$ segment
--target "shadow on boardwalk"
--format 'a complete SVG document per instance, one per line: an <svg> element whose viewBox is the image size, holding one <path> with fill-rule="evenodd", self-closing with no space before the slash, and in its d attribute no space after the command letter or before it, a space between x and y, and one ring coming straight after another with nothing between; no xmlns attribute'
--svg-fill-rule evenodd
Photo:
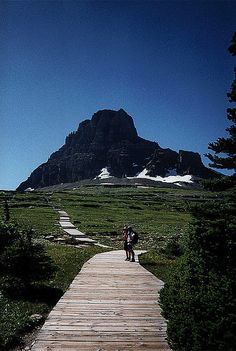
<svg viewBox="0 0 236 351"><path fill-rule="evenodd" d="M74 280L68 290L53 309L37 337L36 341L31 350L35 351L54 350L73 351L77 350L86 351L109 351L170 350L166 341L166 324L162 316L158 302L158 293L164 284L136 262L130 262L124 261L124 251L119 250L98 254L88 261Z"/></svg>

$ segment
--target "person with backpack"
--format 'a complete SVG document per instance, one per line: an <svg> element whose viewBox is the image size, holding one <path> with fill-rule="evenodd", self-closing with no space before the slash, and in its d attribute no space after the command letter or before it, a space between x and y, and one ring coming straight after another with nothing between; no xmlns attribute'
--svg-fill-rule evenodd
<svg viewBox="0 0 236 351"><path fill-rule="evenodd" d="M128 234L128 228L126 224L123 229L123 233L122 231L124 246L124 249L126 253L126 259L124 260L128 261L129 259L128 242L127 244Z"/></svg>
<svg viewBox="0 0 236 351"><path fill-rule="evenodd" d="M138 241L138 234L135 232L133 230L131 226L128 227L127 244L128 254L128 258L131 262L135 262L135 254L133 248L133 247Z"/></svg>

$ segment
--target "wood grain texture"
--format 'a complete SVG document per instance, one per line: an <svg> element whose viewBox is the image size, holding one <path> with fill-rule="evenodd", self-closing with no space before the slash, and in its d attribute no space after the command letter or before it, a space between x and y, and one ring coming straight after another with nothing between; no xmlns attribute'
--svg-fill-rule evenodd
<svg viewBox="0 0 236 351"><path fill-rule="evenodd" d="M64 295L50 313L44 325L39 333L35 343L32 347L31 351L68 351L145 351L153 351L170 350L166 340L166 323L161 315L161 311L158 301L158 294L164 283L138 264L137 259L138 250L136 254L136 262L129 262L125 261L124 251L113 251L96 255L85 264Z"/></svg>

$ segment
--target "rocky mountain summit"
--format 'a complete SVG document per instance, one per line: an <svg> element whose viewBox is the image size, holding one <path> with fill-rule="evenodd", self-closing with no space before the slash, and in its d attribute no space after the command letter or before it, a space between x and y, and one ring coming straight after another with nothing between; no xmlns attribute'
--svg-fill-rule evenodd
<svg viewBox="0 0 236 351"><path fill-rule="evenodd" d="M21 191L30 188L35 189L63 183L71 183L80 181L86 179L104 179L113 177L120 178L144 178L161 181L192 181L193 177L204 178L212 178L217 176L216 172L204 166L198 153L180 150L178 153L170 149L164 149L160 147L158 143L146 140L138 136L133 120L124 110L120 109L119 111L107 110L102 110L97 112L93 115L91 120L85 120L81 122L76 132L72 132L66 137L65 144L57 151L51 155L47 162L42 164L32 172L28 179L19 185L17 190Z"/></svg>

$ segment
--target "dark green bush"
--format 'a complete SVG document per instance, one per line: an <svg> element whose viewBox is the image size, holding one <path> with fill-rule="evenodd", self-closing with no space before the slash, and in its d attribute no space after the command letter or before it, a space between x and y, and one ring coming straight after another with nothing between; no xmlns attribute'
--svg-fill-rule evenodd
<svg viewBox="0 0 236 351"><path fill-rule="evenodd" d="M172 237L168 239L167 239L166 243L164 247L160 248L159 252L169 258L173 257L179 257L183 252L183 248L180 242L180 237L177 235L176 235Z"/></svg>
<svg viewBox="0 0 236 351"><path fill-rule="evenodd" d="M235 351L236 335L235 331L236 323L236 285L235 281L236 273L236 210L235 201L231 198L228 202L214 203L192 209L195 220L192 230L186 239L186 245L185 252L174 271L169 277L160 295L160 299L164 317L168 320L167 331L170 344L174 351L216 351L220 350L229 351Z"/></svg>
<svg viewBox="0 0 236 351"><path fill-rule="evenodd" d="M18 293L23 290L28 288L33 283L45 280L52 276L55 270L51 260L45 253L42 245L34 242L32 239L33 231L29 229L20 231L16 224L0 223L0 287L5 292L11 292Z"/></svg>

